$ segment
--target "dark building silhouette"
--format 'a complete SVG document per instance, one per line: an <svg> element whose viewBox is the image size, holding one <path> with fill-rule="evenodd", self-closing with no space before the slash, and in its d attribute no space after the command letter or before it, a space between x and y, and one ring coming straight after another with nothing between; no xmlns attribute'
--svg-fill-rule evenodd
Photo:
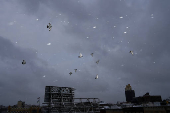
<svg viewBox="0 0 170 113"><path fill-rule="evenodd" d="M145 95L137 97L134 97L131 102L133 103L142 104L140 103L154 102L162 102L162 99L160 95L156 96L156 95L153 96L149 95L148 91Z"/></svg>
<svg viewBox="0 0 170 113"><path fill-rule="evenodd" d="M100 109L100 113L170 113L170 106L154 106L152 107L133 107L118 109Z"/></svg>
<svg viewBox="0 0 170 113"><path fill-rule="evenodd" d="M134 96L135 98L135 91L133 90L132 89L129 83L127 86L126 84L125 92L126 100L127 102L131 102L132 100Z"/></svg>

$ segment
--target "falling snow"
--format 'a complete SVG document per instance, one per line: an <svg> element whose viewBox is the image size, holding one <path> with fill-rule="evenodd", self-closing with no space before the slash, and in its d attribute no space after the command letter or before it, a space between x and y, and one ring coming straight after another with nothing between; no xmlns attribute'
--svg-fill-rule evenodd
<svg viewBox="0 0 170 113"><path fill-rule="evenodd" d="M154 18L153 15L154 14L151 14L151 18Z"/></svg>
<svg viewBox="0 0 170 113"><path fill-rule="evenodd" d="M49 45L51 45L51 43L46 44Z"/></svg>
<svg viewBox="0 0 170 113"><path fill-rule="evenodd" d="M110 88L106 85L113 82L118 85L110 89L112 94L117 86L121 87L122 93L114 100L114 98L107 96L107 91L103 99L107 99L111 98L112 103L117 99L121 99L124 98L124 88L127 83L132 84L132 87L138 84L140 89L146 91L146 90L154 92L154 89L157 84L167 83L159 87L159 92L155 88L155 93L161 92L160 95L167 93L169 76L165 75L168 71L168 58L168 42L166 43L168 36L168 31L160 29L163 28L168 29L168 4L159 4L162 2L155 2L149 1L150 7L144 7L148 13L139 12L143 7L140 2L136 1L134 6L132 2L124 2L127 0L118 0L116 4L108 2L92 2L101 5L104 10L97 10L99 7L93 7L93 4L89 5L87 1L77 1L78 7L73 4L68 4L64 2L57 4L62 4L62 7L53 7L53 4L49 7L43 5L44 9L42 10L38 10L39 15L34 15L36 8L27 6L31 9L27 11L18 5L19 8L11 7L15 10L9 10L7 7L11 5L6 2L5 6L1 5L1 9L3 9L1 16L1 35L12 41L12 46L1 43L5 52L1 54L2 56L14 54L11 58L16 58L11 60L17 60L16 62L3 62L9 65L9 70L1 70L9 73L10 67L16 67L14 63L21 66L21 71L15 72L15 70L11 70L11 72L17 73L16 80L24 71L25 77L28 75L32 77L36 75L38 86L41 82L45 81L44 85L53 83L55 85L75 86L79 89L86 88L82 93L94 93L92 96L97 92L103 92ZM47 24L52 20L54 29L49 32ZM145 76L152 78L153 84L146 88L147 84L142 84L150 81ZM94 76L98 73L102 77L97 81L93 82ZM74 73L72 77L66 78L64 74L70 72ZM82 52L84 56L81 60L77 56L78 52ZM29 63L25 65L21 65L21 60L25 60ZM36 81L34 81L25 78L25 81L31 84ZM32 89L37 91L37 95L42 95L40 90ZM74 7L74 9L70 11L64 10L66 5L68 10ZM95 63L99 58L102 63L97 64ZM128 51L138 51L131 55ZM40 18L42 15L45 11L45 18ZM126 11L127 7L135 10ZM39 4L34 4L37 6L42 6L41 1ZM23 48L34 48L32 50L22 49ZM164 8L155 8L159 5ZM89 55L94 52L94 57ZM100 90L95 92L94 88ZM77 73L73 70L77 68ZM31 75L31 71L36 72ZM23 75L20 80L24 80ZM4 91L9 88L4 87ZM113 12L114 8L118 11ZM32 14L33 16L29 16L28 13ZM160 36L164 36L165 37L160 39ZM18 48L18 52L14 50ZM91 86L91 90L87 88ZM42 44L47 45L49 46L43 46ZM162 93L164 88L165 93ZM28 12L26 15L22 14ZM161 74L165 76L160 77ZM49 45L53 42L52 46ZM161 90L160 87L164 87ZM165 44L167 48L164 47ZM1 67L3 68L3 63ZM84 80L89 80L88 82Z"/></svg>

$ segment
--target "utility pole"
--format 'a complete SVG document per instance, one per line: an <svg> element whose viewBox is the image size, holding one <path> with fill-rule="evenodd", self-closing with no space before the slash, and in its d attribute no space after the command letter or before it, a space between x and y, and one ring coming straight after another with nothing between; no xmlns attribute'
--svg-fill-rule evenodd
<svg viewBox="0 0 170 113"><path fill-rule="evenodd" d="M39 108L40 106L40 98L40 97L36 99L38 99L37 104L39 101Z"/></svg>

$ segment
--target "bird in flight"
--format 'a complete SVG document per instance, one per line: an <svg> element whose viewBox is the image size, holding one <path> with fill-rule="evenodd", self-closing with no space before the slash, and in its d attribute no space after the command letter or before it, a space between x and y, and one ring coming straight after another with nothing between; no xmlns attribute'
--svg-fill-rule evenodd
<svg viewBox="0 0 170 113"><path fill-rule="evenodd" d="M74 69L76 73L77 70L78 69Z"/></svg>
<svg viewBox="0 0 170 113"><path fill-rule="evenodd" d="M131 53L133 56L133 51L128 52Z"/></svg>
<svg viewBox="0 0 170 113"><path fill-rule="evenodd" d="M93 56L93 54L95 53L91 53L92 58Z"/></svg>
<svg viewBox="0 0 170 113"><path fill-rule="evenodd" d="M71 75L72 73L73 72L68 73Z"/></svg>
<svg viewBox="0 0 170 113"><path fill-rule="evenodd" d="M99 60L95 62L98 64L99 62Z"/></svg>
<svg viewBox="0 0 170 113"><path fill-rule="evenodd" d="M48 26L47 24L47 28L49 28L49 32L52 28L51 24L50 22Z"/></svg>
<svg viewBox="0 0 170 113"><path fill-rule="evenodd" d="M98 79L98 73L95 78L96 79Z"/></svg>
<svg viewBox="0 0 170 113"><path fill-rule="evenodd" d="M24 64L22 65L26 64L25 60L23 60L22 64Z"/></svg>
<svg viewBox="0 0 170 113"><path fill-rule="evenodd" d="M78 55L78 58L82 58L83 57L81 52L79 57Z"/></svg>

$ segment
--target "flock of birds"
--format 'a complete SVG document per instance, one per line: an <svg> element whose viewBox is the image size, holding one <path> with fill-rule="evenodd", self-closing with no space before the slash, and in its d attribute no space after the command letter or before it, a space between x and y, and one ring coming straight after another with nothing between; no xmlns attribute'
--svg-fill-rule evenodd
<svg viewBox="0 0 170 113"><path fill-rule="evenodd" d="M79 56L78 57L78 58L82 58L83 56L81 52ZM98 79L98 73L95 78L96 79ZM96 62L98 65L99 61L99 60L97 60ZM92 58L93 56L93 54L95 53L91 53ZM76 73L77 70L78 69L74 69ZM70 75L74 73L70 72L69 75L70 73Z"/></svg>
<svg viewBox="0 0 170 113"><path fill-rule="evenodd" d="M52 26L50 22L47 26L47 27L49 30L50 32L52 28ZM78 57L78 58L82 58L83 56L81 52L79 56ZM26 62L24 59L22 62L23 65L27 63ZM95 78L96 79L98 79L98 73ZM96 63L98 64L100 60L97 60ZM133 51L128 52L131 53L133 56ZM89 54L93 57L93 55L94 53ZM76 74L77 69L74 69L75 71ZM70 72L69 75L70 73L70 75L74 73Z"/></svg>

